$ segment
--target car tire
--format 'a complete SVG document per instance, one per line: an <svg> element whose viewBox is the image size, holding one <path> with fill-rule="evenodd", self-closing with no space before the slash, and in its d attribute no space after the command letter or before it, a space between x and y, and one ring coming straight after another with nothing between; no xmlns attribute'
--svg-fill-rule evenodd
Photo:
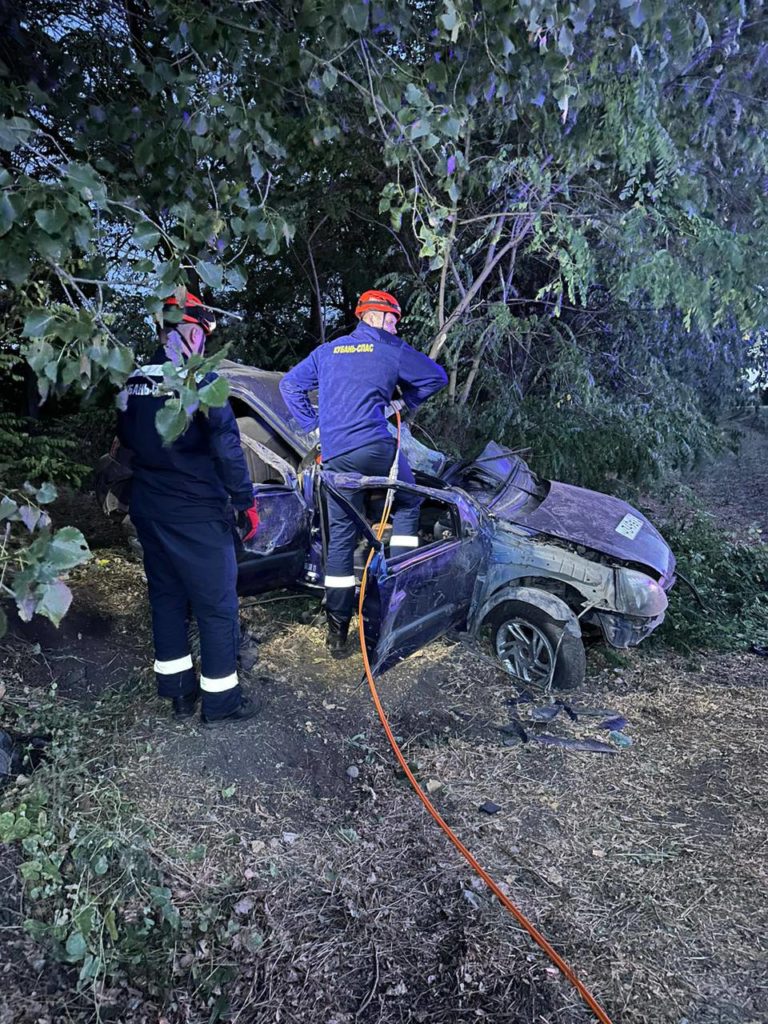
<svg viewBox="0 0 768 1024"><path fill-rule="evenodd" d="M566 631L562 625L537 606L520 601L508 601L495 608L485 621L491 628L491 639L494 652L505 669L520 685L549 690L551 677L551 687L560 690L576 689L584 683L586 669L586 652L581 638ZM508 653L505 658L505 647ZM555 663L552 671L553 658Z"/></svg>

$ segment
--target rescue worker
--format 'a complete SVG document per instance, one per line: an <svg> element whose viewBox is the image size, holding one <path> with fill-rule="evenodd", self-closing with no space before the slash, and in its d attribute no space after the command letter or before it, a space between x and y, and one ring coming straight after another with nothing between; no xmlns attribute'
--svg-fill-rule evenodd
<svg viewBox="0 0 768 1024"><path fill-rule="evenodd" d="M387 417L396 408L411 412L448 383L443 368L396 336L401 309L396 299L388 292L372 290L362 294L355 310L359 322L351 334L320 346L282 378L279 388L292 415L308 433L319 428L323 467L332 471L388 476L395 457L397 445L388 428ZM329 536L325 582L328 630L327 645L334 658L343 656L354 603L354 551L357 539L356 525L338 502L328 495ZM389 556L395 556L418 546L419 499L403 493L397 496ZM413 484L414 476L402 453L398 462L398 479ZM355 507L363 514L364 493L353 492L350 499ZM317 388L319 409L313 408L308 395ZM398 386L403 400L392 399Z"/></svg>
<svg viewBox="0 0 768 1024"><path fill-rule="evenodd" d="M143 549L151 610L155 655L154 670L159 695L172 700L176 718L191 717L202 692L201 719L204 724L240 721L250 718L259 710L252 699L244 695L236 672L240 637L233 508L245 540L253 536L259 523L252 486L240 444L239 428L229 405L194 414L184 435L166 445L156 430L155 416L169 397L158 389L163 380L162 364L168 361L179 364L194 353L203 353L207 337L216 326L213 313L195 296L187 292L181 323L166 325L160 332L160 344L148 365L138 367L127 380L127 405L119 415L118 437L133 452L133 475L129 511ZM201 678L198 684L191 656L187 629L190 612L196 618L200 635ZM166 300L166 310L179 305L175 297ZM212 373L199 383L207 383L217 377Z"/></svg>

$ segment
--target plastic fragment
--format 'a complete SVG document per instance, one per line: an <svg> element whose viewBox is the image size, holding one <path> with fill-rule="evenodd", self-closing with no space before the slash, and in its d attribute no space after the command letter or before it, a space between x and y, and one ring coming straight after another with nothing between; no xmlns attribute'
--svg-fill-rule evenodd
<svg viewBox="0 0 768 1024"><path fill-rule="evenodd" d="M609 718L619 716L619 712L614 709L603 708L575 707L571 706L571 711L579 717Z"/></svg>
<svg viewBox="0 0 768 1024"><path fill-rule="evenodd" d="M548 722L554 720L559 713L561 707L554 705L544 705L546 706L536 707L529 712L529 716L532 721L539 722Z"/></svg>
<svg viewBox="0 0 768 1024"><path fill-rule="evenodd" d="M521 723L513 718L510 722L498 727L499 731L505 734L516 742L522 742L524 743L528 741L528 736L527 732Z"/></svg>
<svg viewBox="0 0 768 1024"><path fill-rule="evenodd" d="M490 800L488 800L479 806L479 810L484 813L490 815L496 814L501 810L501 806Z"/></svg>
<svg viewBox="0 0 768 1024"><path fill-rule="evenodd" d="M598 753L615 754L618 752L615 747L600 741L591 739L586 739L582 740L571 738L555 736L550 734L541 734L531 737L532 740L543 745L560 747L566 749Z"/></svg>
<svg viewBox="0 0 768 1024"><path fill-rule="evenodd" d="M555 703L558 706L563 710L572 721L578 721L578 714L570 705L565 702L561 700L556 700Z"/></svg>
<svg viewBox="0 0 768 1024"><path fill-rule="evenodd" d="M619 714L613 717L607 718L599 723L598 728L599 728L611 731L621 731L629 724L627 719Z"/></svg>
<svg viewBox="0 0 768 1024"><path fill-rule="evenodd" d="M523 688L516 697L508 699L507 703L513 706L520 704L531 704L535 703L535 698L529 691Z"/></svg>
<svg viewBox="0 0 768 1024"><path fill-rule="evenodd" d="M768 644L763 644L753 643L750 648L751 652L759 656L768 657Z"/></svg>

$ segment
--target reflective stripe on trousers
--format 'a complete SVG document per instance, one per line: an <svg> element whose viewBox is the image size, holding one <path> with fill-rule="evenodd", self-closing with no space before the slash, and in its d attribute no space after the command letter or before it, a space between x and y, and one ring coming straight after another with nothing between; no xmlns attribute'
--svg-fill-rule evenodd
<svg viewBox="0 0 768 1024"><path fill-rule="evenodd" d="M341 620L350 620L354 605L354 553L358 535L357 526L346 511L328 494L329 543L326 568L326 608ZM396 442L392 439L384 439L332 458L323 467L336 472L355 472L365 475L388 476L396 453ZM393 527L395 533L401 536L416 536L421 500L415 495L403 493L396 497ZM365 516L365 491L345 491L345 495L361 516ZM407 461L401 453L398 462L398 479L413 484L414 478ZM346 580L351 582L340 583L328 581Z"/></svg>

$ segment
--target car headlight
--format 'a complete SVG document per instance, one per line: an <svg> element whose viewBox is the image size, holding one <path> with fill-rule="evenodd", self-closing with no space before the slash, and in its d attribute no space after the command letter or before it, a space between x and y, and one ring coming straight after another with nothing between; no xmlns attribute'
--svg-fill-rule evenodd
<svg viewBox="0 0 768 1024"><path fill-rule="evenodd" d="M666 610L668 603L667 597L661 585L656 581L644 573L630 569L623 568L615 570L616 592L616 607L619 612L626 614L654 618L660 615Z"/></svg>

